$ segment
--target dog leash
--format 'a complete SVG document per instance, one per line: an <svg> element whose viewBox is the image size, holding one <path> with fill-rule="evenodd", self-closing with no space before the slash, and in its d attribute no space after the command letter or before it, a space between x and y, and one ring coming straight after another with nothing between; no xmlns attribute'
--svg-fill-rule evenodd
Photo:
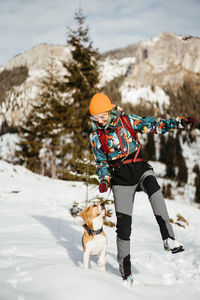
<svg viewBox="0 0 200 300"><path fill-rule="evenodd" d="M110 186L110 189L108 195L104 201L105 202L107 202L111 192L112 188Z"/></svg>

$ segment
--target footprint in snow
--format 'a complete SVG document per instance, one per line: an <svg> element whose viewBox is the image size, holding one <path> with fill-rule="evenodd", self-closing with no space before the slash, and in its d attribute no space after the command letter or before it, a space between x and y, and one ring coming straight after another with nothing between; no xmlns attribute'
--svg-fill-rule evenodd
<svg viewBox="0 0 200 300"><path fill-rule="evenodd" d="M16 278L14 278L7 280L7 283L11 284L13 288L17 288L18 283L21 282L27 282L32 280L33 278L30 276L26 276L30 273L29 272L23 271L22 272L20 267L17 267L16 269L17 275L16 273Z"/></svg>

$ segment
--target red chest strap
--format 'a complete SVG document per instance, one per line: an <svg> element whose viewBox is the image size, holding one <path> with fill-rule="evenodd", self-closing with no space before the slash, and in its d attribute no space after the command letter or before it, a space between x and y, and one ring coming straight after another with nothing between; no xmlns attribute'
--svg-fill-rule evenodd
<svg viewBox="0 0 200 300"><path fill-rule="evenodd" d="M124 151L122 139L120 132L120 131L122 127L123 126L120 126L116 128L115 131L117 134L119 141L120 145L120 149L121 149L123 155L126 155L125 151Z"/></svg>
<svg viewBox="0 0 200 300"><path fill-rule="evenodd" d="M138 137L136 132L134 130L127 116L126 115L122 115L124 116L121 116L121 119L123 124L125 128L129 131L133 138L137 140Z"/></svg>
<svg viewBox="0 0 200 300"><path fill-rule="evenodd" d="M106 157L109 150L109 148L107 142L107 136L108 130L98 129L97 131L98 135L101 145L102 150ZM129 131L133 138L137 140L137 134L132 127L130 122L127 116L125 115L124 115L120 117L124 127ZM124 150L123 149L122 141L121 136L119 131L120 131L121 126L115 130L118 136L120 144L121 149L123 154L125 154Z"/></svg>
<svg viewBox="0 0 200 300"><path fill-rule="evenodd" d="M97 129L99 139L100 141L102 150L105 155L108 155L106 154L110 151L109 150L107 142L107 136L105 130L101 129L99 129L98 131Z"/></svg>

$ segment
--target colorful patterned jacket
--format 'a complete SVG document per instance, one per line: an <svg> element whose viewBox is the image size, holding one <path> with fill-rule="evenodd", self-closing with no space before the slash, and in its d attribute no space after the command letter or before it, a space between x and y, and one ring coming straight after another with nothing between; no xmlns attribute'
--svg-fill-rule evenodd
<svg viewBox="0 0 200 300"><path fill-rule="evenodd" d="M130 154L136 152L139 146L138 140L133 138L129 131L124 127L120 117L125 114L123 110L120 107L116 106L113 110L109 112L109 118L107 124L103 127L97 122L91 121L92 132L90 134L90 141L95 158L97 173L100 182L101 181L106 180L110 183L109 161L125 157ZM172 131L179 128L184 128L184 118L182 117L172 118L168 120L162 119L158 121L153 117L142 117L132 114L128 114L127 116L135 132L142 134L152 132L156 134L163 134L167 132ZM108 152L106 156L102 150L101 145L98 134L98 129L104 129L107 137ZM122 141L119 140L119 133ZM120 132L117 134L117 130Z"/></svg>

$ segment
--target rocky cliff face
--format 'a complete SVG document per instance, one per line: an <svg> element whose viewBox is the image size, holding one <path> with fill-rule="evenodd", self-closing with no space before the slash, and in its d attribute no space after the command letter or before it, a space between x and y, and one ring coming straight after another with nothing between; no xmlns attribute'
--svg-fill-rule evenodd
<svg viewBox="0 0 200 300"><path fill-rule="evenodd" d="M103 54L99 63L100 77L100 84L101 86L118 76L124 75L124 81L120 89L123 101L129 101L138 95L139 98L143 97L140 91L144 88L148 100L154 99L156 101L168 104L168 99L162 92L163 87L170 85L176 88L182 85L185 79L194 83L197 89L200 88L200 39L192 37L181 37L169 32L165 32L153 38L137 44L124 48L108 52ZM0 105L1 110L0 115L0 125L5 118L9 123L18 124L28 112L31 104L38 90L38 82L44 76L46 67L47 69L49 62L53 57L55 64L55 72L61 77L64 71L61 61L66 61L70 59L70 51L69 47L58 45L53 45L41 44L24 53L13 58L0 70L0 76L4 70L11 72L15 68L25 65L28 69L28 76L22 84L14 86L5 93L5 97L1 100ZM154 91L153 96L149 94ZM154 92L157 91L157 96Z"/></svg>
<svg viewBox="0 0 200 300"><path fill-rule="evenodd" d="M48 66L49 60L52 57L56 58L60 60L64 60L69 57L70 53L69 47L58 45L40 44L27 51L23 54L18 55L9 61L7 63L4 67L4 69L12 70L14 67L18 67L22 65L26 65L29 69L31 71L40 71Z"/></svg>
<svg viewBox="0 0 200 300"><path fill-rule="evenodd" d="M129 61L129 63L126 67L126 72L124 71L125 78L120 88L123 102L131 102L134 104L138 104L142 100L149 103L151 102L167 106L169 103L169 97L164 93L163 89L170 86L175 90L183 85L184 81L189 81L200 93L200 38L178 36L170 32L165 32L153 38L140 43L136 45L129 46L123 49L108 52L104 54L102 64L105 64L105 60L110 66L113 65L113 73L120 75L119 72L120 68L115 69L116 65L123 61ZM111 76L111 72L108 72L109 76ZM105 69L103 67L102 74ZM107 70L109 69L107 65Z"/></svg>
<svg viewBox="0 0 200 300"><path fill-rule="evenodd" d="M136 52L136 61L132 68L127 80L137 87L144 86L167 86L165 85L179 86L183 84L184 80L189 80L198 81L200 78L200 39L190 37L186 38L175 35L169 32L165 32L154 38L140 44Z"/></svg>
<svg viewBox="0 0 200 300"><path fill-rule="evenodd" d="M0 106L1 107L0 116L0 125L5 120L10 124L18 125L28 114L31 108L31 104L34 100L39 90L39 82L42 77L46 74L45 70L47 69L52 59L54 62L54 71L58 76L62 76L64 71L62 65L62 61L67 61L70 57L70 51L69 47L62 46L58 45L41 44L32 48L32 49L11 59L2 69L1 72L6 71L12 73L8 76L12 76L13 70L18 68L22 66L26 66L28 70L28 77L22 84L18 85L13 84L12 88L8 89L2 102Z"/></svg>

